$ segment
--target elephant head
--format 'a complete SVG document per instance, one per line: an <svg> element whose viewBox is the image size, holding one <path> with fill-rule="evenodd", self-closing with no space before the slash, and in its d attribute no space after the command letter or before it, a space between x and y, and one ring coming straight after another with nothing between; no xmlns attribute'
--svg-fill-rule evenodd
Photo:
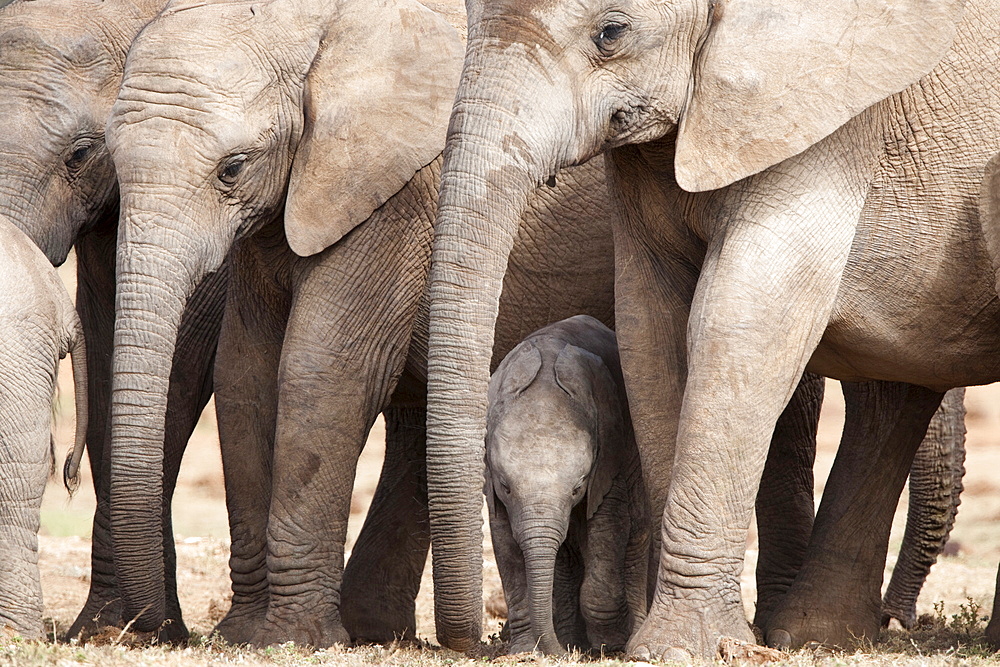
<svg viewBox="0 0 1000 667"><path fill-rule="evenodd" d="M28 2L17 0L0 11L0 113L6 128L0 144L0 196L5 214L38 245L54 265L62 264L78 235L103 217L112 214L117 203L114 169L104 141L105 124L118 89L127 48L140 29L164 4L163 0L73 0L69 3L46 0Z"/></svg>
<svg viewBox="0 0 1000 667"><path fill-rule="evenodd" d="M490 381L486 450L487 470L485 494L492 515L498 502L504 506L515 542L519 545L524 559L532 637L539 649L547 653L562 653L553 624L553 580L557 552L566 538L573 508L583 502L588 520L595 514L619 470L618 452L624 435L617 386L608 368L598 355L559 339L534 338L519 345L504 359Z"/></svg>
<svg viewBox="0 0 1000 667"><path fill-rule="evenodd" d="M914 82L936 64L953 41L961 0L806 3L781 0L683 0L665 3L652 0L500 0L469 3L469 46L446 146L432 263L428 375L428 479L435 572L450 571L449 585L435 588L439 641L454 649L469 649L480 630L456 619L479 618L481 571L477 541L487 386L498 300L508 257L528 193L564 168L616 147L664 139L671 145L661 171L689 192L719 189L781 162L827 136L865 108ZM616 174L612 159L611 180L613 190Z"/></svg>
<svg viewBox="0 0 1000 667"><path fill-rule="evenodd" d="M365 2L361 0L256 0L228 2L174 2L140 34L130 51L119 96L113 108L107 135L120 183L121 203L112 418L112 524L115 537L115 560L128 610L138 617L136 629L153 630L163 618L160 539L161 466L168 376L182 310L195 285L223 263L233 243L282 215L290 248L302 256L317 253L340 239L405 185L414 173L440 155L461 61L459 36L442 19L412 0Z"/></svg>

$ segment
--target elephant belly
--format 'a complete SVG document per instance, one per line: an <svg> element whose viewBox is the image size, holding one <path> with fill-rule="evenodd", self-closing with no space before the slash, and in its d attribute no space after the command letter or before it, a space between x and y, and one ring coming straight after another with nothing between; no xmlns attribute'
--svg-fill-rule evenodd
<svg viewBox="0 0 1000 667"><path fill-rule="evenodd" d="M894 192L896 217L867 215L871 211L886 210L877 198L867 206L842 280L834 312L823 337L808 366L811 371L837 379L851 381L872 379L907 382L941 390L957 386L985 384L1000 380L1000 303L993 285L993 274L975 214L963 210L961 188L940 189L938 202L915 196L909 200ZM951 219L936 214L943 210L953 212Z"/></svg>

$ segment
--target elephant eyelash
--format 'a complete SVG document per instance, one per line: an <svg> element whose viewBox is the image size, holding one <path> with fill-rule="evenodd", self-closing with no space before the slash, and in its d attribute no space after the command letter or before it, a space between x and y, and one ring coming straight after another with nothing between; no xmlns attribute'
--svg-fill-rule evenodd
<svg viewBox="0 0 1000 667"><path fill-rule="evenodd" d="M71 173L77 172L95 152L100 142L99 138L90 136L76 138L71 147L71 151L65 160L65 164Z"/></svg>
<svg viewBox="0 0 1000 667"><path fill-rule="evenodd" d="M227 187L231 187L235 185L240 175L243 171L249 159L249 155L245 153L238 153L227 158L220 164L217 173L217 177L220 182Z"/></svg>

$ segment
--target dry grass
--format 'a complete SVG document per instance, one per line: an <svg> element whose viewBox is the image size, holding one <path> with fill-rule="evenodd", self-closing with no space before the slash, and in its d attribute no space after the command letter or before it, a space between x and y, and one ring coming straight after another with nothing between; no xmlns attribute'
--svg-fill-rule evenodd
<svg viewBox="0 0 1000 667"><path fill-rule="evenodd" d="M530 662L550 666L581 662L602 663L601 657L574 655L560 661L526 656L498 657L499 618L486 614L485 656L475 660L433 646L432 604L428 568L417 604L419 644L332 649L319 652L289 645L258 650L230 647L206 637L228 606L228 536L218 445L213 416L209 409L197 431L183 464L174 509L179 569L179 595L192 638L186 647L128 648L131 636L112 631L101 647L0 640L0 665L185 665L404 665L459 666L489 662L512 663ZM1000 387L971 389L967 397L969 438L967 489L952 537L958 554L942 559L933 569L918 606L924 622L913 632L886 630L877 644L851 654L805 649L785 657L779 662L797 667L867 665L948 667L998 662L982 642L983 616L989 613L1000 552L1000 485L993 472L1000 469ZM54 479L44 500L40 561L49 633L59 634L71 623L86 598L89 582L89 532L94 500L89 477L72 500ZM378 478L384 434L379 422L361 459L352 507L348 549L353 545ZM843 418L843 406L836 386L831 384L820 430L820 450L817 460L817 494L821 491L836 449ZM56 440L61 457L72 438L72 385L68 365L60 376L62 388L57 407ZM491 552L487 547L485 581L487 610L497 614L503 609L499 578ZM748 616L752 614L755 591L753 573L756 557L756 533L752 530L743 580ZM904 492L889 548L893 555L901 540L905 508ZM892 554L887 567L887 576L895 560Z"/></svg>

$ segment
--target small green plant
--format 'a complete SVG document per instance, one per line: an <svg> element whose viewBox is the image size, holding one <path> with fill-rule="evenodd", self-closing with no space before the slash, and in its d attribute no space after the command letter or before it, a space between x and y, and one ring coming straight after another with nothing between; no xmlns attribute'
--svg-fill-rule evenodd
<svg viewBox="0 0 1000 667"><path fill-rule="evenodd" d="M988 616L979 616L981 605L975 601L972 597L966 597L967 602L959 604L959 609L957 613L952 615L950 625L951 629L957 632L970 636L981 631L984 624L990 620ZM937 611L937 605L935 605L935 611Z"/></svg>
<svg viewBox="0 0 1000 667"><path fill-rule="evenodd" d="M933 603L933 609L934 613L933 618L933 626L942 628L947 626L947 619L944 612L945 604L943 600Z"/></svg>

